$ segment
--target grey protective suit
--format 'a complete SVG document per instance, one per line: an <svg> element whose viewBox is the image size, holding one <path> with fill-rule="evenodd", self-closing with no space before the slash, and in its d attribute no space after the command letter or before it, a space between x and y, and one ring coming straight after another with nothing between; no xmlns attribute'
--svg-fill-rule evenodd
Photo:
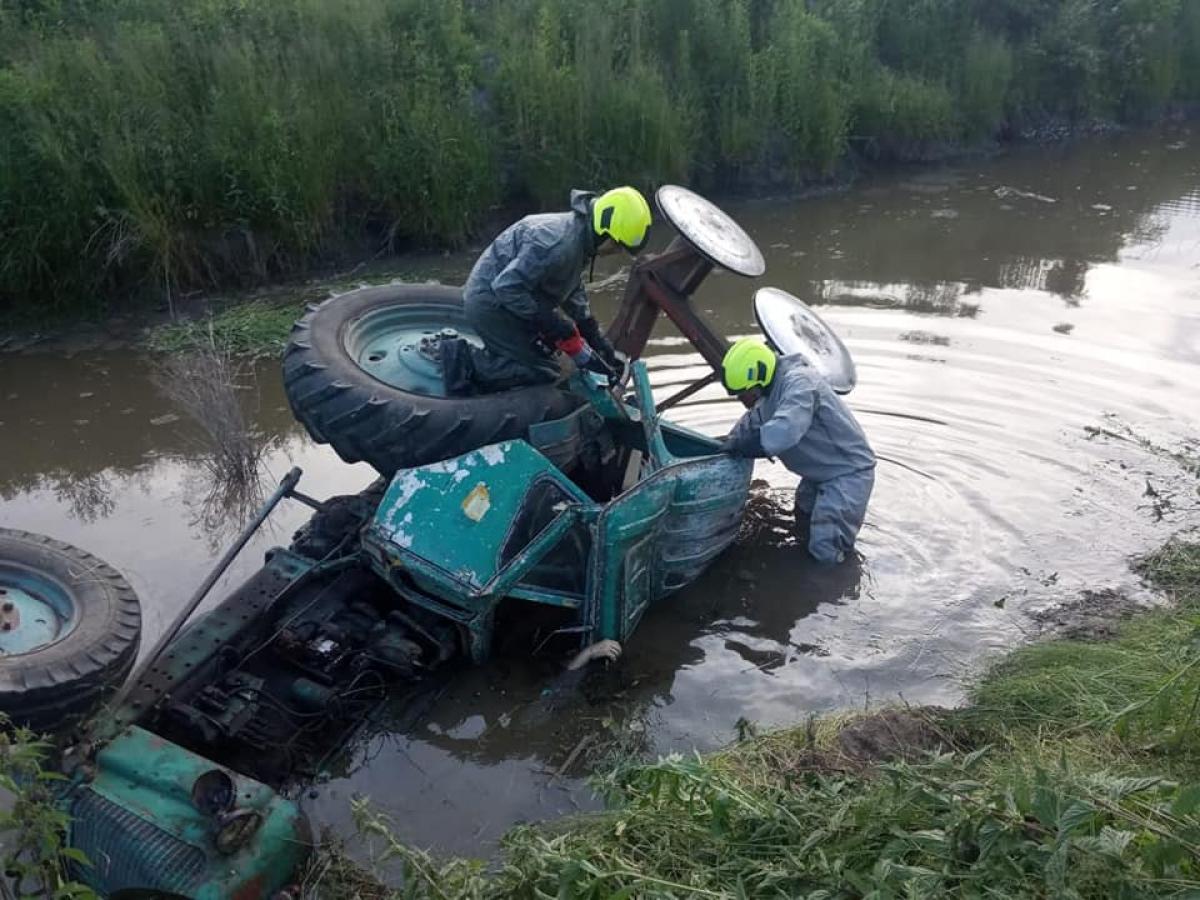
<svg viewBox="0 0 1200 900"><path fill-rule="evenodd" d="M848 406L832 389L826 379L799 355L783 356L764 397L738 421L727 440L726 449L737 456L778 457L788 469L803 478L796 492L796 518L802 532L807 531L809 552L821 563L839 562L852 548L862 525L874 483L875 457L861 428Z"/></svg>
<svg viewBox="0 0 1200 900"><path fill-rule="evenodd" d="M553 381L561 374L552 346L556 336L546 334L542 324L563 309L576 324L591 316L582 276L596 250L596 239L588 216L594 192L571 191L570 212L526 216L506 229L483 252L473 267L463 291L467 320L485 343L484 349L471 351L474 384L484 390L501 390L521 385Z"/></svg>

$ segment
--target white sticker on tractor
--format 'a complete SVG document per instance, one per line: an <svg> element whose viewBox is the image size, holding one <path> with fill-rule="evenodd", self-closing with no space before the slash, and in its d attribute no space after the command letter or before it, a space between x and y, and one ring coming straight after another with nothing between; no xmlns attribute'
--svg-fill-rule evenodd
<svg viewBox="0 0 1200 900"><path fill-rule="evenodd" d="M490 496L486 484L479 482L467 495L462 504L463 513L471 520L476 522L480 521L490 508Z"/></svg>

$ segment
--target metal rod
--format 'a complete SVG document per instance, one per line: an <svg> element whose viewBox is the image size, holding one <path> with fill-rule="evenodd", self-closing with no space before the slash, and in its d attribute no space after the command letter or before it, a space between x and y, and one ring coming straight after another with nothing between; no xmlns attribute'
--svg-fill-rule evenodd
<svg viewBox="0 0 1200 900"><path fill-rule="evenodd" d="M713 383L717 381L718 375L717 371L711 371L708 375L684 388L660 403L656 409L656 413L661 413Z"/></svg>
<svg viewBox="0 0 1200 900"><path fill-rule="evenodd" d="M591 626L587 625L571 626L559 628L551 632L536 645L532 653L534 656L538 655L551 640L559 636L571 634L585 634L589 633L593 630Z"/></svg>
<svg viewBox="0 0 1200 900"><path fill-rule="evenodd" d="M325 508L325 504L308 495L298 491L292 490L286 495L291 499L293 499L307 506L316 511L321 511Z"/></svg>
<svg viewBox="0 0 1200 900"><path fill-rule="evenodd" d="M293 467L282 480L276 489L213 568L163 635L156 643L147 657L128 680L111 703L111 708L118 709L133 688L177 635L216 582L224 573L237 555L282 499L290 494L302 475L300 467Z"/></svg>

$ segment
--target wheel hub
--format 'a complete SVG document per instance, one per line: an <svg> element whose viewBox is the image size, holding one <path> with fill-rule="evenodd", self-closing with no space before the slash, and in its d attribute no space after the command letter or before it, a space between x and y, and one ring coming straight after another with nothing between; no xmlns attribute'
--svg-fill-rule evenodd
<svg viewBox="0 0 1200 900"><path fill-rule="evenodd" d="M67 592L51 579L28 570L0 564L0 657L34 652L55 643L67 635L75 626L74 606Z"/></svg>
<svg viewBox="0 0 1200 900"><path fill-rule="evenodd" d="M748 277L758 277L765 273L765 261L759 248L750 236L726 213L703 197L685 188L674 185L664 185L657 190L656 199L660 209L682 237L711 262L734 273Z"/></svg>
<svg viewBox="0 0 1200 900"><path fill-rule="evenodd" d="M767 287L756 292L754 300L755 313L761 328L777 350L783 354L800 354L815 368L825 376L834 390L841 394L849 393L856 385L857 377L853 358L838 335L815 311L797 297L779 289Z"/></svg>
<svg viewBox="0 0 1200 900"><path fill-rule="evenodd" d="M462 338L481 346L481 341L461 322L447 323L445 308L405 307L380 309L366 314L347 327L343 339L347 352L359 367L376 379L395 388L429 396L446 396L441 366L442 344L448 340Z"/></svg>

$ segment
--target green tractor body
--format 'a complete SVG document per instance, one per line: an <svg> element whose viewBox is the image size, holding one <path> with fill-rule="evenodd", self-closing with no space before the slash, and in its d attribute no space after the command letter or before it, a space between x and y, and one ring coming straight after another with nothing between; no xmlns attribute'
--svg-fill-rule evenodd
<svg viewBox="0 0 1200 900"><path fill-rule="evenodd" d="M692 581L736 536L749 489L752 462L718 454L715 440L659 420L642 362L630 366L637 403L629 403L590 374L573 377L572 388L588 401L582 412L540 425L530 439L495 443L441 462L398 471L383 490L317 504L287 486L278 494L311 502L319 511L288 549L271 550L263 567L223 602L172 638L125 689L114 707L92 721L88 762L75 767L62 803L73 819L69 842L92 862L75 868L77 877L105 895L136 889L195 900L268 900L289 886L312 841L304 814L279 792L317 776L321 763L346 750L347 739L378 705L452 659L483 662L491 650L499 606L506 601L548 607L567 619L554 633L575 647L603 639L628 640L649 604ZM552 449L566 440L579 446L586 463L569 476L536 447L543 441Z"/></svg>
<svg viewBox="0 0 1200 900"><path fill-rule="evenodd" d="M431 673L458 659L478 663L489 657L504 610L525 604L518 619L552 617L548 640L573 650L600 640L628 641L650 604L693 581L737 536L749 490L753 462L720 454L717 441L662 420L661 412L716 381L727 343L704 320L689 299L715 265L751 278L763 273L760 251L732 220L690 191L663 187L658 205L680 232L663 253L637 258L609 337L630 362L616 386L590 373L575 373L569 382L459 399L445 396L433 375L439 346L462 323L461 296L450 287L367 288L326 302L297 325L285 356L285 381L294 411L316 441L330 443L346 461L366 460L388 476L356 495L317 501L295 490L300 471L290 472L108 707L88 720L65 757L61 807L73 817L68 842L90 861L73 864L76 878L109 897L276 900L288 893L312 844L308 822L289 796L343 766L384 702L394 706L423 691ZM183 628L231 560L285 496L316 510L288 547L272 549L257 572L203 616ZM661 312L671 319L715 371L656 405L641 355ZM123 676L137 646L133 631L118 667ZM379 323L361 347L347 336ZM111 609L132 600L114 589Z"/></svg>
<svg viewBox="0 0 1200 900"><path fill-rule="evenodd" d="M135 725L104 746L95 759L95 776L69 794L72 823L69 843L86 854L92 865L78 868L79 877L104 896L126 888L150 886L169 895L204 900L269 897L291 879L313 843L307 820L296 806L261 783L222 767ZM216 781L218 791L231 791L227 808L215 812L199 809L195 786Z"/></svg>

